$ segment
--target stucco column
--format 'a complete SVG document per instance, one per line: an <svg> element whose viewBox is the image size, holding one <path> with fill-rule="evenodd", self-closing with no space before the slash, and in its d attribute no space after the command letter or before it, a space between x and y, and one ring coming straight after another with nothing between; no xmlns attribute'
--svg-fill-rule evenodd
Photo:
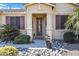
<svg viewBox="0 0 79 59"><path fill-rule="evenodd" d="M53 32L52 27L52 18L53 20L52 15L51 13L47 13L47 23L46 34L49 35L51 40L52 40L52 30Z"/></svg>
<svg viewBox="0 0 79 59"><path fill-rule="evenodd" d="M30 35L31 37L31 42L32 40L32 15L33 14L29 13L27 15L27 23L26 21L27 25L27 35Z"/></svg>

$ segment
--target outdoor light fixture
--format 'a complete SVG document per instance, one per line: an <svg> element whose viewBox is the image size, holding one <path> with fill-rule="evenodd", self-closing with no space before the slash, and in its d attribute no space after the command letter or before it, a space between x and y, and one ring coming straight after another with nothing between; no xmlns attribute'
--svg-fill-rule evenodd
<svg viewBox="0 0 79 59"><path fill-rule="evenodd" d="M39 2L38 6L38 10L41 10L41 6Z"/></svg>
<svg viewBox="0 0 79 59"><path fill-rule="evenodd" d="M40 4L38 5L39 11L41 9Z"/></svg>

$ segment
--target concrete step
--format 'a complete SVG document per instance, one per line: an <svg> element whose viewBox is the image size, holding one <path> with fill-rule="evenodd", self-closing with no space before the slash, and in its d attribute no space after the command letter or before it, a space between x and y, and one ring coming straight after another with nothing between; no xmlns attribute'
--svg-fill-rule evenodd
<svg viewBox="0 0 79 59"><path fill-rule="evenodd" d="M42 36L35 36L34 39L44 39L44 37Z"/></svg>

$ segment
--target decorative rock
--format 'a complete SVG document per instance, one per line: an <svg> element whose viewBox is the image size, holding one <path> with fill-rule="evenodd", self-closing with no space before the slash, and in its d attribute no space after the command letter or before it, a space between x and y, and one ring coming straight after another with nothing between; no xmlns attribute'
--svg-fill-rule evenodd
<svg viewBox="0 0 79 59"><path fill-rule="evenodd" d="M18 55L21 56L53 56L53 51L49 49L44 49L40 48L42 49L36 48L38 49L29 49L26 51L20 51ZM23 49L22 48L22 50L23 50Z"/></svg>
<svg viewBox="0 0 79 59"><path fill-rule="evenodd" d="M71 47L72 45L71 43L71 45L63 42L62 40L53 40L53 47L52 45L53 48L52 49L42 48L35 48L31 49L33 48L27 48L29 49L20 47L17 48L19 53L18 52L18 56L58 56L67 55L67 54L71 55L74 54L70 52L70 53L65 50L65 46L68 47L66 46ZM0 42L0 46L5 46L6 43L4 42ZM12 43L8 42L11 43L6 45L12 45ZM79 54L78 52L77 54ZM52 50L53 50L53 51L52 52ZM66 52L65 53L65 51L66 51Z"/></svg>
<svg viewBox="0 0 79 59"><path fill-rule="evenodd" d="M22 54L22 52L20 50L18 53L18 56L21 56Z"/></svg>

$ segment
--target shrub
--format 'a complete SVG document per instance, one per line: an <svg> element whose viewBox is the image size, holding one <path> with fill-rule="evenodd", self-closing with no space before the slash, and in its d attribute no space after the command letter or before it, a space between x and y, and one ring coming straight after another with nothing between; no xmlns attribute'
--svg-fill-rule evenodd
<svg viewBox="0 0 79 59"><path fill-rule="evenodd" d="M5 41L8 41L14 39L18 34L19 36L19 31L16 27L8 25L2 25L1 27L3 28L0 34L0 38Z"/></svg>
<svg viewBox="0 0 79 59"><path fill-rule="evenodd" d="M28 35L17 35L19 36L15 37L14 42L15 43L19 44L23 44L30 43L30 36Z"/></svg>
<svg viewBox="0 0 79 59"><path fill-rule="evenodd" d="M7 46L3 47L0 47L0 56L16 56L18 53L18 51L15 47L11 46Z"/></svg>
<svg viewBox="0 0 79 59"><path fill-rule="evenodd" d="M63 37L64 37L64 41L69 43L73 43L75 38L75 34L72 32L66 32Z"/></svg>

